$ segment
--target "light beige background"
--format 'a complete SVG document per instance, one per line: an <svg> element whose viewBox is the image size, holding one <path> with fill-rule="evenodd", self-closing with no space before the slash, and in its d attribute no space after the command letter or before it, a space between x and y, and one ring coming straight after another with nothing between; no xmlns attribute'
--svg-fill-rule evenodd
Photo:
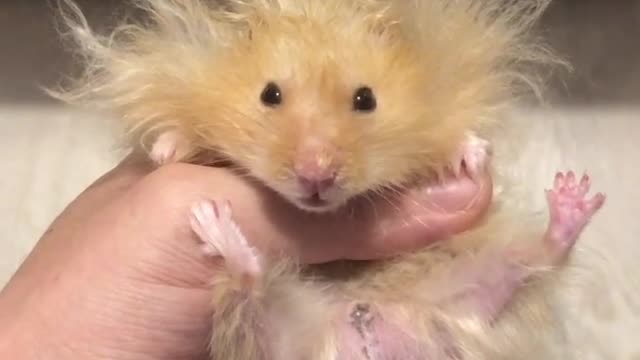
<svg viewBox="0 0 640 360"><path fill-rule="evenodd" d="M639 265L636 260L640 253L640 192L637 185L640 178L640 98L640 1L557 0L546 16L541 28L577 68L573 76L564 75L554 80L553 104L545 109L524 109L513 116L523 127L530 127L527 138L517 139L526 144L525 154L512 170L529 187L538 191L549 184L555 170L561 168L587 169L593 174L594 186L608 193L607 205L589 228L579 248L577 260L589 268L576 268L572 274L581 286L567 293L564 312L568 320L567 333L575 359L640 359L640 345L637 340L640 329ZM98 115L62 107L47 100L37 89L38 84L53 84L60 75L73 67L56 39L46 1L0 0L0 170L0 242L0 285L5 282L27 254L47 225L68 202L117 160L107 119ZM118 1L78 1L87 9L90 20L110 20L122 7ZM542 193L533 191L534 199L541 210L544 205Z"/></svg>

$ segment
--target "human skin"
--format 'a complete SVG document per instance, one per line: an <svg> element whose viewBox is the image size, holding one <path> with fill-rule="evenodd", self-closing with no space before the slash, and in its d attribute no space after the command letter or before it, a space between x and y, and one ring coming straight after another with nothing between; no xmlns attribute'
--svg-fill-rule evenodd
<svg viewBox="0 0 640 360"><path fill-rule="evenodd" d="M491 197L491 183L488 176L475 181L463 179L444 189L415 191L383 201L371 199L355 205L358 211L338 213L322 217L302 212L259 185L224 170L184 164L172 164L155 169L131 156L92 185L67 207L53 223L0 295L0 359L109 359L122 360L155 359L205 359L211 313L216 305L210 303L209 281L216 276L212 260L204 254L189 225L189 209L195 201L202 199L226 199L234 204L235 217L251 244L264 253L286 252L307 264L342 259L371 259L389 256L421 247L467 228L486 211Z"/></svg>

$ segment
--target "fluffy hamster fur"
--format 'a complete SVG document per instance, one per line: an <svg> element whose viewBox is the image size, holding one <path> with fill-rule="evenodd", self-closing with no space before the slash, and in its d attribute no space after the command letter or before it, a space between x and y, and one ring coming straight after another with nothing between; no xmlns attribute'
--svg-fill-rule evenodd
<svg viewBox="0 0 640 360"><path fill-rule="evenodd" d="M106 37L93 33L76 5L66 0L65 20L87 66L83 77L52 95L72 103L90 103L116 113L121 118L131 145L149 151L160 135L172 131L182 139L178 160L212 165L224 160L274 189L295 204L299 198L292 169L300 143L312 137L332 146L341 163L337 189L328 200L338 208L354 197L372 191L398 191L418 180L430 179L448 164L469 131L493 141L498 139L495 131L506 107L513 103L522 85L537 87L526 71L531 64L554 60L544 47L529 38L529 30L550 1L546 0L418 0L396 1L356 0L240 0L218 1L178 0L139 0L135 2L148 16L146 23L120 25ZM338 347L342 334L335 323L350 316L345 304L355 301L373 306L407 339L395 355L403 359L418 359L407 346L419 349L426 358L503 359L540 358L539 345L554 329L553 315L545 299L549 281L529 285L496 322L452 306L447 299L464 285L452 272L454 263L469 263L469 270L480 270L514 242L524 246L542 239L545 228L540 215L529 213L526 205L497 198L484 223L435 247L384 262L332 264L301 268L288 259L274 259L263 278L249 291L231 274L215 280L214 359L340 359ZM373 89L379 106L373 113L357 113L351 108L354 88L367 85ZM263 106L259 95L270 80L281 85L284 101L277 109ZM392 359L391 355L381 355L376 359Z"/></svg>
<svg viewBox="0 0 640 360"><path fill-rule="evenodd" d="M415 176L424 177L447 162L467 131L474 130L481 135L498 120L501 107L513 101L514 89L530 80L521 71L530 63L548 59L547 53L522 39L548 1L449 1L431 0L411 1L339 0L317 1L246 1L144 0L135 2L150 16L149 24L120 26L105 38L93 33L73 5L66 19L86 65L86 73L56 97L73 102L89 102L119 114L133 145L149 150L160 134L174 130L185 139L180 161L205 162L227 159L291 200L296 193L292 171L297 146L304 140L314 136L336 147L343 164L337 181L341 189L332 200L337 206L358 193L392 187L402 187ZM376 111L368 114L356 113L350 109L353 89L364 84L374 89L378 104ZM277 110L265 108L258 97L268 81L276 81L283 89L284 103ZM215 159L201 159L205 155L215 154Z"/></svg>

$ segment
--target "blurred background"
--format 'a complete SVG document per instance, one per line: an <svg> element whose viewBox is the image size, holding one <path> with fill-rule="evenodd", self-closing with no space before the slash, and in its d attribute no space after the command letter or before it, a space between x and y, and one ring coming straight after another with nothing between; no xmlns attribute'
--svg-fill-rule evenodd
<svg viewBox="0 0 640 360"><path fill-rule="evenodd" d="M572 294L561 314L569 319L567 337L574 343L572 359L640 360L640 345L635 334L640 333L640 279L637 262L640 251L640 222L636 220L640 211L640 170L635 170L640 158L640 0L554 0L538 28L557 51L571 62L575 69L573 73L559 73L552 80L548 96L552 106L540 111L526 110L520 117L533 129L527 133L531 141L525 146L523 158L513 171L526 184L538 189L531 194L548 185L557 169L588 169L598 189L608 193L607 207L594 221L581 244L585 254L598 253L602 268L590 263L576 271L581 275L588 269L601 274L580 277L583 287ZM109 121L100 114L60 106L47 98L39 88L43 85L54 85L62 76L75 70L73 60L64 50L56 34L53 17L53 0L0 0L0 167L0 240L0 287L11 276L51 221L74 197L117 161ZM125 1L107 0L77 0L93 27L99 29L122 17L126 10ZM544 199L540 196L535 199L544 211Z"/></svg>
<svg viewBox="0 0 640 360"><path fill-rule="evenodd" d="M569 77L565 73L555 84L553 100L569 104L610 103L635 104L640 98L640 47L638 43L640 32L640 0L554 0L541 23L540 28L559 52L570 60L576 69ZM0 0L0 102L8 103L27 102L46 102L50 101L37 89L37 84L52 84L72 66L72 62L63 49L56 35L52 13L53 0ZM77 0L93 27L98 29L123 15L126 10L126 0Z"/></svg>

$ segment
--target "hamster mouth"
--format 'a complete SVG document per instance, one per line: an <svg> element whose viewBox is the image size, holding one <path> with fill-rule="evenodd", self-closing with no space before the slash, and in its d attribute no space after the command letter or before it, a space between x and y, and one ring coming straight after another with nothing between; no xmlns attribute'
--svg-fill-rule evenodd
<svg viewBox="0 0 640 360"><path fill-rule="evenodd" d="M321 198L319 193L315 193L308 197L304 197L299 199L300 202L307 207L312 208L320 209L328 207L329 203L328 201L324 200Z"/></svg>

